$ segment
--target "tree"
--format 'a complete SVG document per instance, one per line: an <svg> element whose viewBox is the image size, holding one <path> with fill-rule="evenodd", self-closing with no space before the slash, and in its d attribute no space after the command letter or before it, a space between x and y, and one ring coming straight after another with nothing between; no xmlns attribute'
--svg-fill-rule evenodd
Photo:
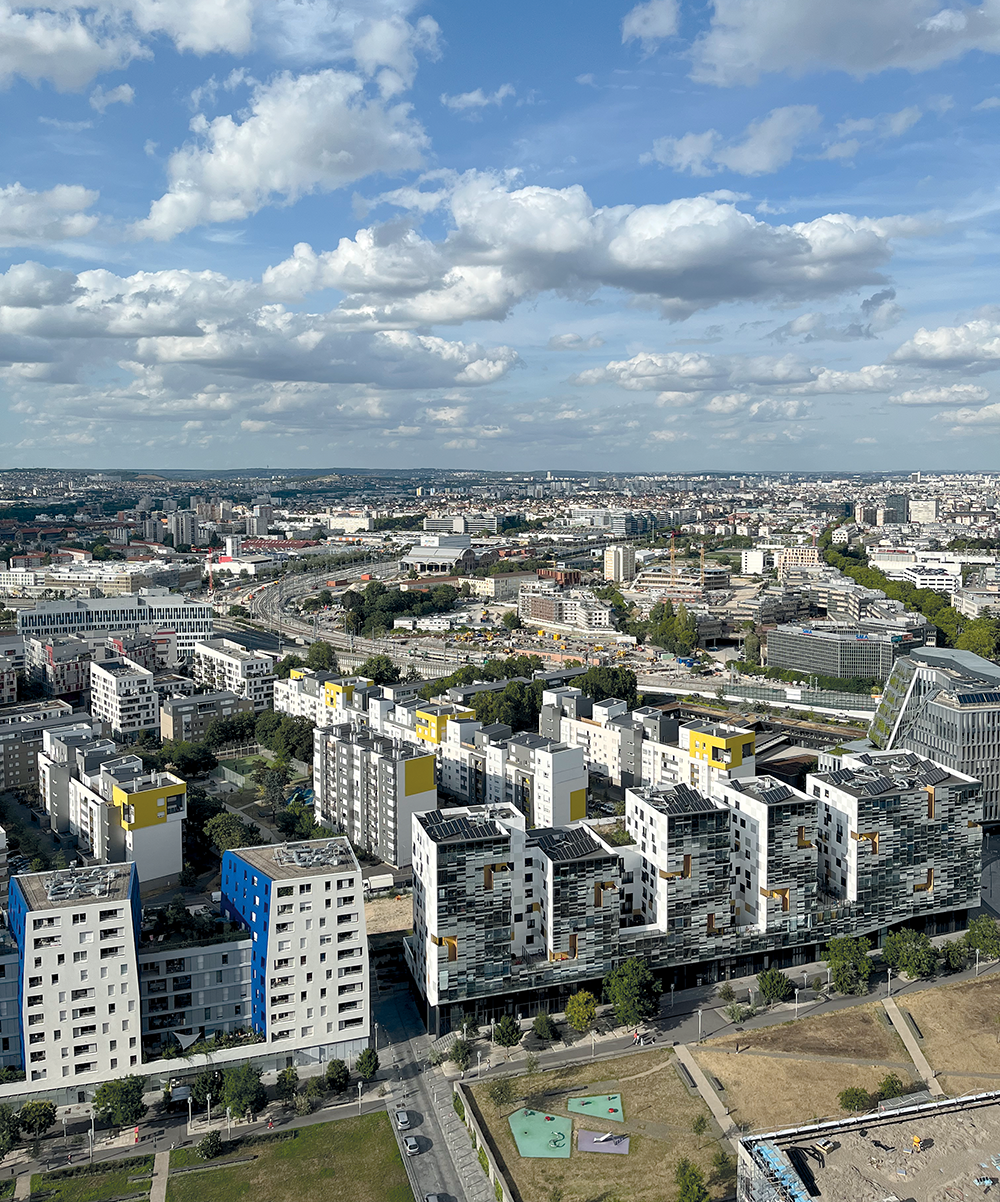
<svg viewBox="0 0 1000 1202"><path fill-rule="evenodd" d="M1000 928L995 920L986 915L981 915L970 922L968 930L964 938L966 943L973 951L978 950L985 959L995 959L1000 958Z"/></svg>
<svg viewBox="0 0 1000 1202"><path fill-rule="evenodd" d="M355 1066L357 1072L363 1081L367 1082L373 1079L379 1068L379 1057L376 1050L370 1047L364 1049L358 1056Z"/></svg>
<svg viewBox="0 0 1000 1202"><path fill-rule="evenodd" d="M324 833L324 828L315 821L312 808L299 800L294 800L277 815L276 825L285 838L291 841L301 841L321 837Z"/></svg>
<svg viewBox="0 0 1000 1202"><path fill-rule="evenodd" d="M512 1081L508 1076L504 1075L492 1080L487 1089L488 1096L498 1114L504 1106L509 1105L514 1099L515 1091Z"/></svg>
<svg viewBox="0 0 1000 1202"><path fill-rule="evenodd" d="M13 1150L20 1129L18 1117L8 1105L0 1103L0 1161Z"/></svg>
<svg viewBox="0 0 1000 1202"><path fill-rule="evenodd" d="M45 1100L35 1100L24 1103L17 1115L17 1122L21 1129L27 1132L37 1139L56 1122L56 1108L55 1103Z"/></svg>
<svg viewBox="0 0 1000 1202"><path fill-rule="evenodd" d="M504 627L509 630L515 630L523 628L523 624L517 612L511 609L503 614L501 620Z"/></svg>
<svg viewBox="0 0 1000 1202"><path fill-rule="evenodd" d="M225 1070L223 1078L222 1103L229 1108L234 1116L243 1116L261 1111L267 1103L267 1093L261 1081L261 1068L248 1062L229 1067Z"/></svg>
<svg viewBox="0 0 1000 1202"><path fill-rule="evenodd" d="M776 968L771 968L763 971L757 975L758 987L765 1002L769 1003L782 1002L791 997L794 991L794 987L788 978Z"/></svg>
<svg viewBox="0 0 1000 1202"><path fill-rule="evenodd" d="M873 1107L873 1099L865 1089L855 1086L850 1086L842 1091L838 1096L838 1102L843 1110L855 1112L870 1111Z"/></svg>
<svg viewBox="0 0 1000 1202"><path fill-rule="evenodd" d="M223 1151L223 1142L220 1133L214 1130L207 1133L199 1143L197 1147L197 1151L202 1158L206 1160L211 1160L221 1155Z"/></svg>
<svg viewBox="0 0 1000 1202"><path fill-rule="evenodd" d="M659 997L663 986L652 974L646 960L640 957L633 957L626 960L605 977L602 984L602 997L612 1004L617 1024L631 1026L659 1013Z"/></svg>
<svg viewBox="0 0 1000 1202"><path fill-rule="evenodd" d="M843 937L832 939L828 944L825 953L825 963L830 967L833 987L843 994L862 994L868 992L868 983L872 968L872 963L868 955L871 945L868 939Z"/></svg>
<svg viewBox="0 0 1000 1202"><path fill-rule="evenodd" d="M309 668L325 672L335 672L339 671L337 658L334 648L330 643L320 640L313 643L309 648L306 659L306 663Z"/></svg>
<svg viewBox="0 0 1000 1202"><path fill-rule="evenodd" d="M306 667L306 661L301 657L293 653L284 657L279 661L275 665L274 671L277 678L283 680L288 679L292 670Z"/></svg>
<svg viewBox="0 0 1000 1202"><path fill-rule="evenodd" d="M544 1040L551 1041L558 1038L558 1030L554 1022L549 1014L545 1012L541 1012L533 1019L532 1029L535 1035Z"/></svg>
<svg viewBox="0 0 1000 1202"><path fill-rule="evenodd" d="M882 956L888 966L913 978L929 976L935 972L938 961L938 953L931 943L927 933L905 928L887 935L882 951Z"/></svg>
<svg viewBox="0 0 1000 1202"><path fill-rule="evenodd" d="M877 1091L877 1099L882 1100L900 1097L908 1092L908 1087L895 1072L891 1071L881 1079Z"/></svg>
<svg viewBox="0 0 1000 1202"><path fill-rule="evenodd" d="M678 1161L675 1171L674 1177L678 1190L677 1198L679 1202L709 1202L709 1195L702 1172L688 1158L682 1158Z"/></svg>
<svg viewBox="0 0 1000 1202"><path fill-rule="evenodd" d="M968 946L960 940L946 940L939 949L944 967L948 972L961 971L965 967L968 957Z"/></svg>
<svg viewBox="0 0 1000 1202"><path fill-rule="evenodd" d="M399 683L401 671L388 655L378 654L369 657L358 667L358 675L373 680L375 684L381 685Z"/></svg>
<svg viewBox="0 0 1000 1202"><path fill-rule="evenodd" d="M145 1079L137 1075L130 1075L102 1083L95 1092L93 1100L93 1111L97 1119L115 1127L132 1126L138 1123L144 1116L148 1109L143 1100Z"/></svg>
<svg viewBox="0 0 1000 1202"><path fill-rule="evenodd" d="M276 1083L276 1094L279 1100L287 1104L293 1100L297 1092L299 1079L297 1069L292 1065L278 1072Z"/></svg>
<svg viewBox="0 0 1000 1202"><path fill-rule="evenodd" d="M468 1068L471 1062L472 1046L469 1041L459 1037L451 1045L448 1051L448 1059L459 1069L463 1072Z"/></svg>
<svg viewBox="0 0 1000 1202"><path fill-rule="evenodd" d="M695 1136L700 1137L708 1130L709 1124L707 1116L702 1113L694 1115L691 1126L692 1131Z"/></svg>
<svg viewBox="0 0 1000 1202"><path fill-rule="evenodd" d="M326 1083L329 1090L334 1093L344 1093L349 1086L350 1076L347 1066L342 1059L333 1059L328 1062L326 1073Z"/></svg>
<svg viewBox="0 0 1000 1202"><path fill-rule="evenodd" d="M243 821L233 814L224 812L206 822L204 828L205 837L222 853L231 849L258 846L263 843L263 839L257 827Z"/></svg>
<svg viewBox="0 0 1000 1202"><path fill-rule="evenodd" d="M495 1025L493 1039L496 1044L508 1050L521 1042L522 1034L519 1022L511 1015L505 1013Z"/></svg>
<svg viewBox="0 0 1000 1202"><path fill-rule="evenodd" d="M582 990L571 995L567 1002L565 1011L567 1021L571 1028L580 1033L587 1032L596 1020L596 999L593 994L588 991Z"/></svg>
<svg viewBox="0 0 1000 1202"><path fill-rule="evenodd" d="M223 1075L220 1070L207 1068L201 1071L191 1084L191 1094L194 1106L200 1110L207 1108L209 1096L217 1102L221 1099L223 1092Z"/></svg>
<svg viewBox="0 0 1000 1202"><path fill-rule="evenodd" d="M737 1174L736 1160L733 1156L720 1149L713 1154L712 1162L713 1166L710 1180L713 1184L726 1187L731 1187L735 1181Z"/></svg>
<svg viewBox="0 0 1000 1202"><path fill-rule="evenodd" d="M748 664L755 665L760 665L761 640L754 630L747 633L744 642L744 659Z"/></svg>

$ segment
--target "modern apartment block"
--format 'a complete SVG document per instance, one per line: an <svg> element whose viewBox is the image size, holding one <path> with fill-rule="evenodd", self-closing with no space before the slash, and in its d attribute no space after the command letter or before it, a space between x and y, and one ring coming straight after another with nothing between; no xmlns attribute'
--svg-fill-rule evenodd
<svg viewBox="0 0 1000 1202"><path fill-rule="evenodd" d="M0 660L0 705L12 704L16 702L18 691L18 680L16 668L5 665Z"/></svg>
<svg viewBox="0 0 1000 1202"><path fill-rule="evenodd" d="M17 613L17 633L24 636L59 636L97 631L117 632L166 631L175 633L178 652L190 654L199 640L211 639L213 632L213 609L209 603L195 601L160 588L142 590L137 594L108 598L93 598L40 602L31 609L19 609Z"/></svg>
<svg viewBox="0 0 1000 1202"><path fill-rule="evenodd" d="M398 867L409 864L412 847L412 818L418 811L434 809L437 805L436 766L434 752L388 738L366 729L345 723L316 729L314 733L314 770L315 812L317 820L383 860Z"/></svg>
<svg viewBox="0 0 1000 1202"><path fill-rule="evenodd" d="M597 599L589 589L563 588L554 580L539 579L535 582L522 584L518 599L518 613L523 621L530 625L601 632L612 628L612 608L609 603Z"/></svg>
<svg viewBox="0 0 1000 1202"><path fill-rule="evenodd" d="M139 877L134 863L82 870L14 876L9 891L9 927L17 943L21 1025L20 1050L28 1086L44 1089L92 1089L103 1081L134 1071L141 1061L137 932L139 908Z"/></svg>
<svg viewBox="0 0 1000 1202"><path fill-rule="evenodd" d="M251 932L253 944L250 973L250 1021L254 1031L265 1037L269 1050L295 1052L314 1061L355 1056L368 1045L371 1024L368 954L362 881L359 866L347 839L337 838L227 851L222 862L222 915L245 926Z"/></svg>
<svg viewBox="0 0 1000 1202"><path fill-rule="evenodd" d="M487 1014L558 1007L572 989L592 984L611 966L634 954L646 957L654 970L679 987L813 961L831 937L864 935L878 941L892 925L907 923L935 932L966 924L969 911L978 907L981 864L981 787L978 781L910 753L845 756L841 770L811 775L803 792L765 776L715 777L710 796L686 783L627 788L624 822L587 822L552 830L525 830L524 816L511 804L419 814L414 821L414 934L403 946L425 1001L430 1028L442 1034L468 1009ZM591 896L595 906L613 905L615 918L589 910ZM556 875L549 850L565 846ZM563 931L566 943L552 942L553 931ZM590 931L606 931L605 943Z"/></svg>
<svg viewBox="0 0 1000 1202"><path fill-rule="evenodd" d="M90 663L91 714L93 718L104 723L111 736L121 742L131 741L142 731L159 732L158 696L153 685L154 673L127 659L121 659Z"/></svg>
<svg viewBox="0 0 1000 1202"><path fill-rule="evenodd" d="M198 742L204 739L209 724L217 718L228 717L241 712L252 712L255 708L250 698L238 697L229 690L188 696L170 696L159 702L159 721L161 738L165 740L182 740Z"/></svg>
<svg viewBox="0 0 1000 1202"><path fill-rule="evenodd" d="M605 579L611 581L619 583L632 581L636 574L636 559L634 546L626 544L607 547L604 552L603 566Z"/></svg>
<svg viewBox="0 0 1000 1202"><path fill-rule="evenodd" d="M195 680L215 691L228 691L251 701L256 713L272 706L274 694L274 658L267 653L249 650L233 640L220 638L201 641L195 645L193 669Z"/></svg>
<svg viewBox="0 0 1000 1202"><path fill-rule="evenodd" d="M74 713L70 703L58 700L35 702L12 706L0 711L0 790L11 789L30 790L38 784L38 752L42 749L44 732L48 729L63 727L86 719L90 716L84 712Z"/></svg>
<svg viewBox="0 0 1000 1202"><path fill-rule="evenodd" d="M907 749L981 781L984 820L988 823L1000 821L1000 667L970 651L923 647L898 660L886 684L868 735L879 749Z"/></svg>
<svg viewBox="0 0 1000 1202"><path fill-rule="evenodd" d="M849 624L830 622L816 622L807 626L787 624L778 626L767 634L767 666L844 678L853 676L883 680L887 679L897 658L923 645L928 635L927 623L872 623Z"/></svg>

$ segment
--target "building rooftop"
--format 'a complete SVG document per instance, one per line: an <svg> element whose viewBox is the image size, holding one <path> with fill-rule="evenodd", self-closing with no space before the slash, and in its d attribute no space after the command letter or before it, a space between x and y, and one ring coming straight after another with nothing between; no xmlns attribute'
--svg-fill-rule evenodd
<svg viewBox="0 0 1000 1202"><path fill-rule="evenodd" d="M128 899L134 864L108 865L21 875L15 877L32 911L86 904L97 901L123 901Z"/></svg>
<svg viewBox="0 0 1000 1202"><path fill-rule="evenodd" d="M688 785L679 784L669 788L650 787L631 790L643 803L660 812L669 815L680 815L692 813L711 812L719 808L716 804Z"/></svg>
<svg viewBox="0 0 1000 1202"><path fill-rule="evenodd" d="M1000 1177L1000 1093L993 1092L961 1098L919 1103L885 1113L819 1124L742 1140L742 1151L749 1152L759 1177L772 1183L772 1191L753 1194L780 1202L808 1202L817 1196L829 1202L940 1202L945 1199L989 1198Z"/></svg>
<svg viewBox="0 0 1000 1202"><path fill-rule="evenodd" d="M810 802L809 798L797 792L784 783L771 776L762 775L757 777L734 779L726 783L727 787L770 806L785 804L789 802Z"/></svg>
<svg viewBox="0 0 1000 1202"><path fill-rule="evenodd" d="M911 658L915 662L946 671L958 678L974 684L1000 685L1000 666L972 652L953 648L931 647L922 647L911 652Z"/></svg>
<svg viewBox="0 0 1000 1202"><path fill-rule="evenodd" d="M595 841L587 827L569 827L532 830L529 834L526 845L536 847L553 862L568 861L577 861L591 857L604 859L608 858L609 853Z"/></svg>
<svg viewBox="0 0 1000 1202"><path fill-rule="evenodd" d="M484 809L479 811L468 811L464 813L453 810L437 810L416 814L413 820L421 825L435 843L460 842L483 840L490 840L509 835L509 831L494 819Z"/></svg>
<svg viewBox="0 0 1000 1202"><path fill-rule="evenodd" d="M684 728L694 733L707 735L718 738L726 739L743 735L752 736L754 732L748 728L730 725L706 722L690 722L684 724Z"/></svg>
<svg viewBox="0 0 1000 1202"><path fill-rule="evenodd" d="M360 869L347 838L333 838L248 848L233 849L232 854L242 859L250 866L259 870L273 880L297 878Z"/></svg>
<svg viewBox="0 0 1000 1202"><path fill-rule="evenodd" d="M350 743L361 748L375 751L393 760L400 761L434 754L432 750L407 743L403 743L388 736L380 735L366 728L355 727L350 723L339 723L324 727L318 727L322 732L334 735L341 742Z"/></svg>
<svg viewBox="0 0 1000 1202"><path fill-rule="evenodd" d="M934 763L930 760L909 752L896 752L887 757L866 753L855 758L861 767L845 767L826 773L815 774L814 779L834 786L842 791L859 798L932 787L947 783L951 784L968 783L968 779Z"/></svg>

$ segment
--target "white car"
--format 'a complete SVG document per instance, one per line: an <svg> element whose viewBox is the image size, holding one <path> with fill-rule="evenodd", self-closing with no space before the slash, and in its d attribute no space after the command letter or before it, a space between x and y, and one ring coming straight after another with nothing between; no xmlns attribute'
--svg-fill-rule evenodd
<svg viewBox="0 0 1000 1202"><path fill-rule="evenodd" d="M407 1110L397 1110L394 1114L394 1118L396 1123L397 1129L401 1131L407 1131L410 1127L410 1119Z"/></svg>
<svg viewBox="0 0 1000 1202"><path fill-rule="evenodd" d="M418 1140L413 1136L405 1136L402 1142L404 1147L405 1155L412 1156L419 1154L420 1150Z"/></svg>

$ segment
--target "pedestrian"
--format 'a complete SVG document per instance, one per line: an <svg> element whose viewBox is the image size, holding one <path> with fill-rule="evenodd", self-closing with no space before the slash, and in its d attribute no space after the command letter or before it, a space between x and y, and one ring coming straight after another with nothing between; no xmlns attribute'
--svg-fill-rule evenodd
<svg viewBox="0 0 1000 1202"><path fill-rule="evenodd" d="M273 1129L273 1119L269 1117L268 1126L268 1130L269 1130Z"/></svg>

